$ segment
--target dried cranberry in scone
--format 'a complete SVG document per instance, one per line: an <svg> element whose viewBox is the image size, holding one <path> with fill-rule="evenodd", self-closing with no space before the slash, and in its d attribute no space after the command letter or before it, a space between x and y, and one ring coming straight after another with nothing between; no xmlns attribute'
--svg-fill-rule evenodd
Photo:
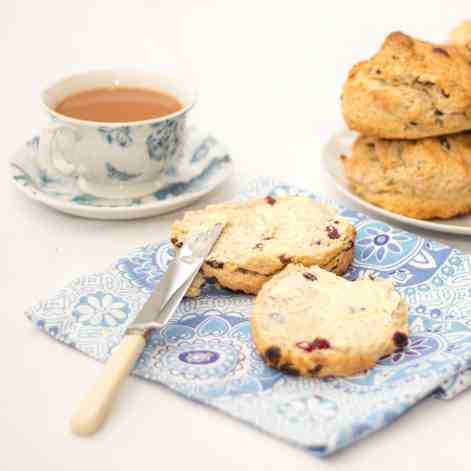
<svg viewBox="0 0 471 471"><path fill-rule="evenodd" d="M336 227L330 225L326 227L326 231L329 238L332 239L336 239L340 238L340 235Z"/></svg>

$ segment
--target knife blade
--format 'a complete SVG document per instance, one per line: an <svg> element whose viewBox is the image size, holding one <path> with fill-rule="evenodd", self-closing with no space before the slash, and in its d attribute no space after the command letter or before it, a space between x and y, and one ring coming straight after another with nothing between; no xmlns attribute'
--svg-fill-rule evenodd
<svg viewBox="0 0 471 471"><path fill-rule="evenodd" d="M164 274L139 313L127 329L121 342L114 350L97 382L82 401L76 413L72 418L71 425L73 432L79 435L88 435L96 432L103 423L110 409L119 387L130 372L146 345L146 339L152 330L163 327L169 320L177 308L220 235L224 227L225 223L216 223L208 229L189 238L185 241L181 249L169 264L167 270Z"/></svg>
<svg viewBox="0 0 471 471"><path fill-rule="evenodd" d="M197 234L186 241L174 259L170 262L166 271L159 282L157 288L151 295L135 319L128 328L127 333L143 332L143 334L150 329L162 327L169 319L174 311L163 309L166 305L179 289L183 285L188 281L191 283L209 254L214 244L219 237L224 227L224 223L217 223L207 230ZM179 298L180 301L184 296L185 292Z"/></svg>

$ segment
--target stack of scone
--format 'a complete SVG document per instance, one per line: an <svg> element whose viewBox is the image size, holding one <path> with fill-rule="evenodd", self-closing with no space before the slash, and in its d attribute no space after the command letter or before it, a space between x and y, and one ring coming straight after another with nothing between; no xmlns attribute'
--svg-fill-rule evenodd
<svg viewBox="0 0 471 471"><path fill-rule="evenodd" d="M471 80L471 23L468 22L453 32L451 45L436 45L410 37L400 32L391 33L385 40L378 53L369 60L358 63L352 69L344 86L342 98L343 114L349 128L360 133L353 146L351 157L342 156L347 179L355 192L367 200L388 210L418 219L447 218L471 212L471 131Z"/></svg>
<svg viewBox="0 0 471 471"><path fill-rule="evenodd" d="M223 222L225 226L222 233L202 267L197 281L188 292L189 296L199 296L201 285L210 279L231 290L257 295L251 314L252 336L258 351L267 364L287 374L320 377L335 375L343 376L357 373L374 366L378 359L406 345L408 340L407 304L395 290L392 281L366 277L352 282L338 276L346 272L353 258L355 235L355 227L336 213L335 209L306 197L285 195L209 206L205 209L187 212L183 218L172 225L171 240L177 251L187 238L206 230L216 223Z"/></svg>

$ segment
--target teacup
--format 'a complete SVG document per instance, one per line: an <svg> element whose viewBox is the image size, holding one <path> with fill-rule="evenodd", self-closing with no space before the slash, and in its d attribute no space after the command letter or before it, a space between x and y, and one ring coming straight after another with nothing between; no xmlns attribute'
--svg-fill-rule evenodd
<svg viewBox="0 0 471 471"><path fill-rule="evenodd" d="M161 187L171 167L176 167L182 156L186 130L186 115L195 103L196 97L194 90L184 81L155 73L118 70L114 71L99 71L70 76L55 83L42 93L42 101L46 111L51 119L51 124L41 134L38 165L45 172L77 177L78 185L82 191L99 197L112 198L132 198L149 194ZM85 90L116 85L160 90L173 95L179 100L182 106L177 112L158 118L123 123L86 121L69 117L56 112L55 107L68 96Z"/></svg>

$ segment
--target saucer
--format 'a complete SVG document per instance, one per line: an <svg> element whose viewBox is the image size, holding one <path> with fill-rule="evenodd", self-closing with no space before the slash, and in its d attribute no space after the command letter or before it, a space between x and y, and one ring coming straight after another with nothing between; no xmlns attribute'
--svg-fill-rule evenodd
<svg viewBox="0 0 471 471"><path fill-rule="evenodd" d="M322 153L322 163L325 171L329 176L339 191L351 200L381 217L389 218L408 225L439 232L466 235L471 235L471 215L455 217L445 220L422 220L409 217L387 210L368 202L351 191L342 166L339 156L343 154L348 156L351 155L351 150L353 142L358 135L345 129L336 133L329 138L324 147Z"/></svg>
<svg viewBox="0 0 471 471"><path fill-rule="evenodd" d="M165 184L149 195L143 197L117 200L98 197L83 192L78 186L76 177L69 177L47 174L38 167L37 160L39 137L35 136L20 148L9 160L11 179L18 189L30 198L62 212L86 218L123 220L140 218L167 213L187 205L207 194L217 187L230 175L233 164L225 146L211 135L196 128L190 128L183 156L178 168L170 168L166 175Z"/></svg>

